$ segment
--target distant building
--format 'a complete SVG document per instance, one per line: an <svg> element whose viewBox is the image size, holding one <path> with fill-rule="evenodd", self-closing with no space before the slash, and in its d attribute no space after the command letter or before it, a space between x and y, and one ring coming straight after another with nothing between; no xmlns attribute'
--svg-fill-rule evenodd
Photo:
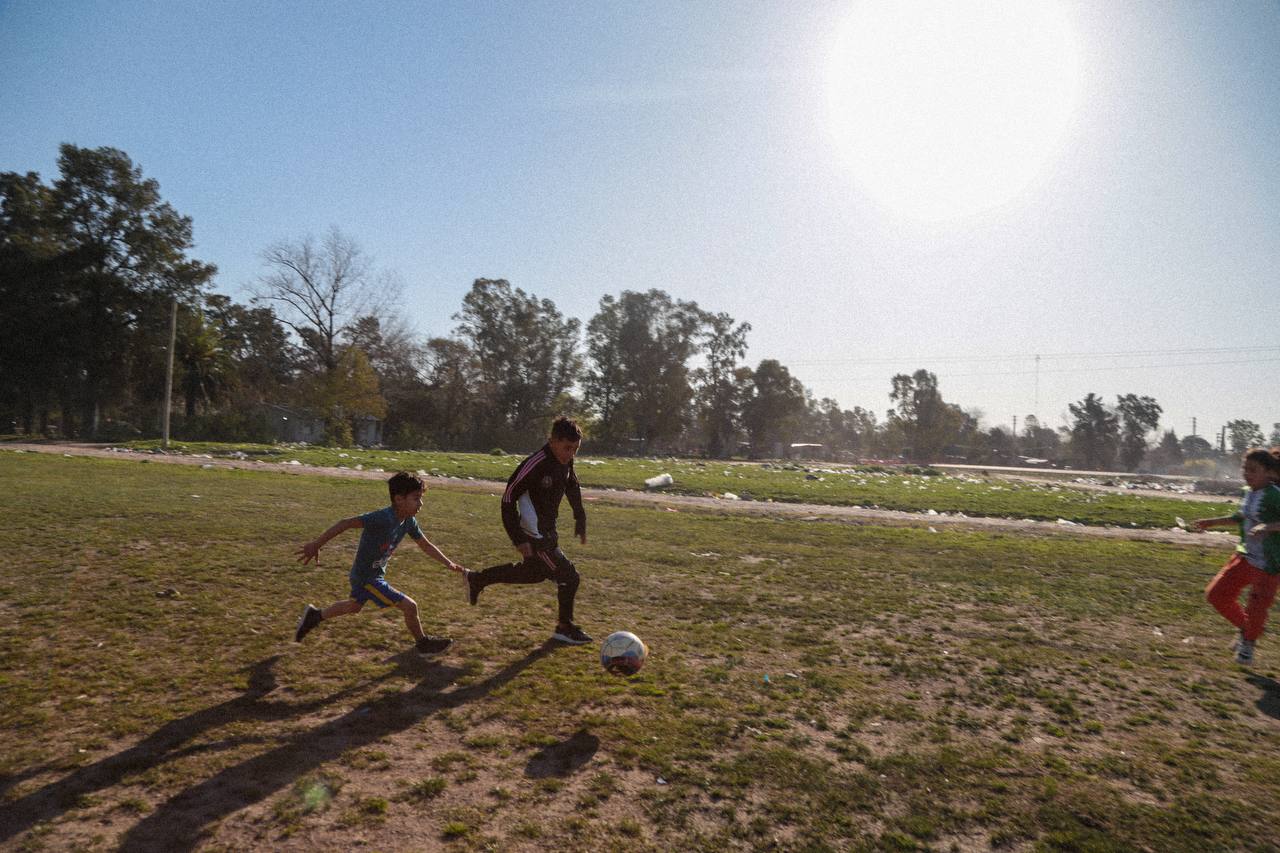
<svg viewBox="0 0 1280 853"><path fill-rule="evenodd" d="M297 443L318 444L324 442L325 428L323 417L311 411L275 404L262 404L261 408L271 424L275 440L284 443ZM383 422L371 416L363 416L353 420L353 441L361 446L373 446L382 444Z"/></svg>

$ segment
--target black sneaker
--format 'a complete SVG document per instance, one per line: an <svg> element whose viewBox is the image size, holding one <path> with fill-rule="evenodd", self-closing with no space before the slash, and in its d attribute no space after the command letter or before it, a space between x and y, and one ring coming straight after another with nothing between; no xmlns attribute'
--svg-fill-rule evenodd
<svg viewBox="0 0 1280 853"><path fill-rule="evenodd" d="M477 603L482 588L479 578L479 573L471 570L464 570L462 574L466 589L467 602L474 607Z"/></svg>
<svg viewBox="0 0 1280 853"><path fill-rule="evenodd" d="M295 642L301 642L304 637L308 633L322 621L322 611L312 605L308 604L305 609L298 623L295 635Z"/></svg>
<svg viewBox="0 0 1280 853"><path fill-rule="evenodd" d="M416 646L417 651L422 654L433 654L445 651L451 645L452 639L443 637L425 636L417 641Z"/></svg>
<svg viewBox="0 0 1280 853"><path fill-rule="evenodd" d="M580 629L580 627L574 624L570 624L566 625L562 624L557 626L552 638L558 641L570 644L578 645L592 642L592 638Z"/></svg>

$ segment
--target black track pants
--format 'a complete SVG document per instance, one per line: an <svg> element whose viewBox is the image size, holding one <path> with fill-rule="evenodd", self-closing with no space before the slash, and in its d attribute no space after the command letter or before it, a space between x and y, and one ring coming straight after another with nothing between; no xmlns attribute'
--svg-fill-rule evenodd
<svg viewBox="0 0 1280 853"><path fill-rule="evenodd" d="M552 579L557 585L558 609L558 621L563 624L573 624L574 599L580 582L580 576L574 565L559 548L536 551L521 562L504 563L490 567L479 573L478 578L481 587L496 583L519 584L532 584Z"/></svg>

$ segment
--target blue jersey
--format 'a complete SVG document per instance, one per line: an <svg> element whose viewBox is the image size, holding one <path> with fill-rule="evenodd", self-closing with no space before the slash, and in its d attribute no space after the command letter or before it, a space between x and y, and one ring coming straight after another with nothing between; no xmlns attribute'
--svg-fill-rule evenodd
<svg viewBox="0 0 1280 853"><path fill-rule="evenodd" d="M383 578L388 563L397 546L406 533L415 540L424 539L423 534L415 518L411 516L403 521L398 520L391 506L359 516L363 526L355 559L350 572L350 579L353 584L361 584Z"/></svg>

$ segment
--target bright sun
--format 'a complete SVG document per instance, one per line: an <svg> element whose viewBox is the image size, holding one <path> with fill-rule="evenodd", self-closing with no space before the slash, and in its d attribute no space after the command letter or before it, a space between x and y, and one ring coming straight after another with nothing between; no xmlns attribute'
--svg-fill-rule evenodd
<svg viewBox="0 0 1280 853"><path fill-rule="evenodd" d="M932 221L953 219L1001 205L1023 191L1054 153L1073 113L1079 87L1079 65L1070 25L1060 6L1040 0L890 0L857 3L836 35L828 69L827 86L834 138L857 184L890 208L914 218Z"/></svg>

